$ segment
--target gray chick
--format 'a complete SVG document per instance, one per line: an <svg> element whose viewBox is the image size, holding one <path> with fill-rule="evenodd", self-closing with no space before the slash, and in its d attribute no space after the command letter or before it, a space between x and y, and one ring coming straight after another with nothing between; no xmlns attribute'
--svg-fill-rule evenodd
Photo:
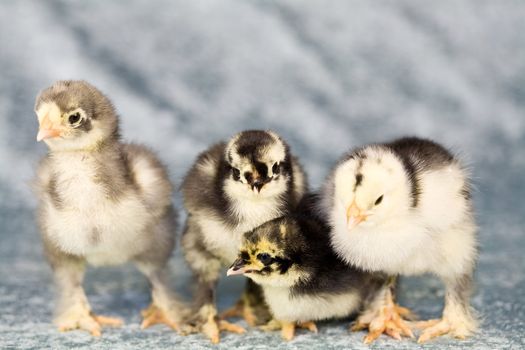
<svg viewBox="0 0 525 350"><path fill-rule="evenodd" d="M243 233L251 230L265 222L286 214L298 203L305 191L306 186L304 173L298 162L290 153L289 147L276 133L269 131L249 130L235 135L228 143L224 142L215 145L198 156L197 160L185 178L182 187L185 206L189 214L182 240L183 251L187 261L198 280L196 301L199 308L197 314L198 322L203 332L214 344L220 341L220 329L239 333L244 331L242 327L223 321L218 321L215 303L215 288L221 274L221 269L228 266L236 259ZM250 290L261 289L251 282ZM245 307L251 307L246 303L250 299L248 295L245 299ZM246 310L243 315L250 314L250 310ZM246 317L248 322L255 317Z"/></svg>
<svg viewBox="0 0 525 350"><path fill-rule="evenodd" d="M464 338L472 334L477 328L477 322L470 305L470 298L477 255L476 224L474 218L468 173L458 159L442 146L429 140L410 137L383 144L374 144L359 148L344 156L334 169L324 188L322 210L329 218L332 227L331 234L332 245L339 256L349 264L365 270L387 273L394 278L399 275L418 275L430 273L440 277L446 286L445 303L442 318L417 324L424 329L418 341L423 342L444 334L450 334L458 338ZM371 342L384 332L399 339L401 335L414 336L407 329L401 316L408 310L395 306L392 285L384 290L383 299L378 301L375 307L359 318L355 329L368 327L370 332L364 341Z"/></svg>
<svg viewBox="0 0 525 350"><path fill-rule="evenodd" d="M61 331L76 329L86 330L94 336L100 336L102 326L119 326L122 320L93 314L82 286L86 263L95 266L117 265L132 261L148 279L152 289L152 302L150 307L143 311L142 329L156 323L165 323L177 330L184 309L168 286L166 266L175 245L176 214L171 202L172 188L166 169L152 152L143 146L123 143L120 139L118 117L111 101L97 89L85 81L58 81L40 93L36 100L35 109L40 127L36 141L45 141L50 151L42 160L37 171L35 186L38 197L38 220L46 256L52 268L58 296L54 322Z"/></svg>

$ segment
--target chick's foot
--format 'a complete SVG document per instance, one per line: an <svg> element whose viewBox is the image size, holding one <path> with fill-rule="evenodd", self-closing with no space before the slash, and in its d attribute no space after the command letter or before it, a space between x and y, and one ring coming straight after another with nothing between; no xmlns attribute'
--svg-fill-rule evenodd
<svg viewBox="0 0 525 350"><path fill-rule="evenodd" d="M359 317L351 329L353 331L357 331L368 328L369 333L364 339L364 343L369 344L376 340L380 335L384 333L395 339L400 340L402 336L414 338L413 332L410 328L408 322L403 318L412 318L413 316L410 310L396 305L392 302L382 307L377 312L366 312Z"/></svg>
<svg viewBox="0 0 525 350"><path fill-rule="evenodd" d="M458 339L464 339L471 335L474 331L476 326L474 321L467 318L453 318L443 317L445 318L418 322L415 323L415 327L424 330L418 339L418 343L423 343L440 336L448 334Z"/></svg>
<svg viewBox="0 0 525 350"><path fill-rule="evenodd" d="M224 320L219 320L214 314L210 314L207 319L200 327L202 333L214 344L220 343L220 332L225 331L240 334L244 333L247 331L242 327Z"/></svg>
<svg viewBox="0 0 525 350"><path fill-rule="evenodd" d="M176 312L165 310L159 307L152 303L148 308L144 309L141 313L143 320L141 324L141 328L144 329L157 324L165 324L174 330L180 331L179 316L174 313Z"/></svg>
<svg viewBox="0 0 525 350"><path fill-rule="evenodd" d="M63 332L78 329L87 331L93 336L97 337L101 336L101 330L103 326L116 327L120 327L123 323L121 319L98 315L96 315L90 311L88 307L83 305L79 305L70 308L58 316L54 321L60 331Z"/></svg>
<svg viewBox="0 0 525 350"><path fill-rule="evenodd" d="M267 332L272 331L281 330L281 335L284 340L288 341L292 340L295 336L295 332L296 328L306 329L314 333L319 332L315 323L310 321L306 322L299 322L297 323L293 322L279 321L275 319L271 319L267 324L260 327L260 329Z"/></svg>

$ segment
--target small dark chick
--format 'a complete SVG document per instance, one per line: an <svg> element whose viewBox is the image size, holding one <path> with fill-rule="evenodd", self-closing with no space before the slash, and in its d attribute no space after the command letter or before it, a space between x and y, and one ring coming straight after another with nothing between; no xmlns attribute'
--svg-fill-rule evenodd
<svg viewBox="0 0 525 350"><path fill-rule="evenodd" d="M377 294L387 282L386 275L369 273L350 267L337 257L329 244L328 227L313 209L317 199L317 195L308 195L303 200L294 214L275 219L264 224L245 234L237 260L233 263L228 271L228 275L243 274L262 286L265 298L275 319L264 328L270 330L280 328L283 339L289 340L293 338L297 326L317 332L314 321L335 318L343 318L358 312L374 300Z"/></svg>

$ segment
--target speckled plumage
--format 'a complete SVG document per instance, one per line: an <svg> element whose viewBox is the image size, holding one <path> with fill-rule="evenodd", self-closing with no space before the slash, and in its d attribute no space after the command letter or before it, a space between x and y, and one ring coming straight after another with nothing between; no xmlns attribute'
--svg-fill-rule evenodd
<svg viewBox="0 0 525 350"><path fill-rule="evenodd" d="M214 298L215 286L220 276L221 269L229 265L236 257L242 234L269 220L287 213L296 205L303 194L306 186L304 173L297 161L290 153L288 145L277 135L272 132L252 130L239 133L226 143L219 143L199 155L195 163L185 177L182 187L185 207L189 213L182 239L183 252L188 263L198 280L197 295L197 304L205 315L200 317L207 318L215 313ZM214 341L218 341L218 335L212 337Z"/></svg>
<svg viewBox="0 0 525 350"><path fill-rule="evenodd" d="M171 201L172 187L166 169L154 153L142 145L122 143L119 138L118 117L109 100L94 87L83 81L60 81L40 93L35 106L42 128L60 130L60 135L44 138L49 147L49 153L41 162L37 171L35 187L39 201L38 220L46 256L54 272L59 297L55 321L60 329L82 328L97 336L101 331L90 315L91 311L82 287L83 272L87 263L97 266L113 265L133 262L148 278L152 284L153 304L170 315L173 322L178 321L182 310L166 284L166 265L175 245L176 214ZM81 112L84 119L72 124L70 114Z"/></svg>

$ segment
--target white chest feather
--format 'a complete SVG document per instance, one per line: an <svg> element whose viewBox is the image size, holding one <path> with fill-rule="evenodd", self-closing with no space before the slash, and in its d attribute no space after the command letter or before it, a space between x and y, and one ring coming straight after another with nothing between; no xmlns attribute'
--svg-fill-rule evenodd
<svg viewBox="0 0 525 350"><path fill-rule="evenodd" d="M287 287L279 287L263 286L266 303L267 302L275 318L281 321L298 322L302 322L346 317L357 311L361 304L361 300L358 294L349 292L345 294L333 295L320 294L315 296L308 296L304 295L298 296L291 296Z"/></svg>
<svg viewBox="0 0 525 350"><path fill-rule="evenodd" d="M239 224L232 228L208 213L203 212L198 215L198 220L208 249L213 252L227 264L233 262L238 254L243 234L266 222L282 215L277 209L277 203L272 197L260 200L245 200L234 208L237 215L242 218Z"/></svg>
<svg viewBox="0 0 525 350"><path fill-rule="evenodd" d="M82 159L78 157L55 160L56 180L56 190L63 204L59 209L51 205L47 205L47 231L49 236L63 250L72 254L83 256L93 265L116 264L125 262L140 250L145 238L144 233L146 226L151 218L135 192L131 190L124 192L117 200L108 198L106 189L96 178L95 169L90 159Z"/></svg>

